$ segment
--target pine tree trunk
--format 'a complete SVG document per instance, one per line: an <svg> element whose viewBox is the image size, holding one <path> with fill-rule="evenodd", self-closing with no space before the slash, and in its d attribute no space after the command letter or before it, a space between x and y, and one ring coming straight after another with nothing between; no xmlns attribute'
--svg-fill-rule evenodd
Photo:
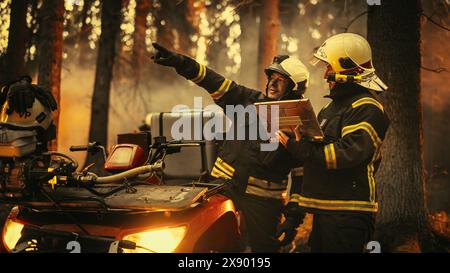
<svg viewBox="0 0 450 273"><path fill-rule="evenodd" d="M92 51L89 45L89 36L92 30L92 24L88 23L87 21L89 14L91 8L94 1L92 0L85 0L83 8L81 14L81 27L80 31L78 45L79 43L79 56L78 61L80 66L87 66L90 62L91 58L90 57L90 52Z"/></svg>
<svg viewBox="0 0 450 273"><path fill-rule="evenodd" d="M38 5L39 0L28 0L30 10L29 14L31 17L31 21L29 29L28 27L27 40L27 46L26 44L27 49L31 49L33 46L37 47L38 34L39 30L38 27L40 23L39 15L39 10ZM28 50L26 55L26 59L25 68L27 74L33 77L38 74L38 56L37 52L32 52Z"/></svg>
<svg viewBox="0 0 450 273"><path fill-rule="evenodd" d="M150 11L150 0L138 0L136 3L135 29L134 35L132 62L134 71L135 83L135 87L139 82L141 75L142 63L147 61L146 46L145 40L147 27L147 17Z"/></svg>
<svg viewBox="0 0 450 273"><path fill-rule="evenodd" d="M266 86L266 76L264 70L272 61L277 52L278 40L280 32L279 5L279 0L273 0L271 1L262 1L262 4L260 20L260 34L258 71L259 75L258 79L258 83L260 87L260 90L264 91Z"/></svg>
<svg viewBox="0 0 450 273"><path fill-rule="evenodd" d="M2 79L4 83L14 80L25 74L25 57L27 42L27 34L28 36L26 18L28 1L20 0L12 0L11 5L10 24L7 49L5 63L5 75Z"/></svg>
<svg viewBox="0 0 450 273"><path fill-rule="evenodd" d="M51 91L56 100L58 105L60 101L61 69L63 44L64 14L65 10L63 1L53 0L48 0L43 2L43 4L40 10L41 14L40 19L40 29L41 29L38 43L39 65L39 69L38 84L44 88ZM53 119L56 126L58 129L59 115L60 108L53 112ZM56 139L51 142L49 149L52 150L57 150L57 141Z"/></svg>
<svg viewBox="0 0 450 273"><path fill-rule="evenodd" d="M426 209L424 201L424 174L423 151L422 114L420 79L421 56L420 47L420 18L421 6L420 1L397 0L399 1L383 1L382 5L371 7L368 16L368 40L372 47L374 63L378 74L388 85L389 89L383 96L386 111L390 119L390 126L383 147L383 160L378 175L380 210L377 217L376 236L382 247L383 251L410 251L415 252L420 251L419 242L422 251L426 251L424 236L427 230L426 225Z"/></svg>
<svg viewBox="0 0 450 273"><path fill-rule="evenodd" d="M258 31L258 25L256 16L258 11L256 9L255 5L248 4L239 8L238 12L240 17L241 33L240 39L241 55L241 62L240 75L239 80L240 84L253 88L258 89L260 85L257 83L258 75L258 52L254 49L258 47L259 40Z"/></svg>
<svg viewBox="0 0 450 273"><path fill-rule="evenodd" d="M116 43L120 28L122 1L103 1L101 9L101 34L99 42L96 70L94 89L91 107L91 118L89 134L89 142L97 141L106 147L107 143L109 102L110 94L110 90L113 73L114 60L116 55ZM101 156L93 156L89 154L86 163L96 162L96 170L100 170L101 166L99 166Z"/></svg>

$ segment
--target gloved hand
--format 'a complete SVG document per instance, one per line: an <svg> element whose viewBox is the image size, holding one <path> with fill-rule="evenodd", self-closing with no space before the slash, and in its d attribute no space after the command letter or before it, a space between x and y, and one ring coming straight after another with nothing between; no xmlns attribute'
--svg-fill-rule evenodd
<svg viewBox="0 0 450 273"><path fill-rule="evenodd" d="M182 65L183 60L183 56L174 52L171 51L162 46L157 43L152 43L153 46L156 50L156 54L151 58L153 59L155 63L165 66L173 67L176 68Z"/></svg>
<svg viewBox="0 0 450 273"><path fill-rule="evenodd" d="M8 90L6 90L7 94L7 98L9 111L13 112L14 111L20 114L25 114L27 109L32 107L35 100L35 93L31 84L31 77L22 77L21 79L9 85Z"/></svg>
<svg viewBox="0 0 450 273"><path fill-rule="evenodd" d="M298 226L302 223L305 216L305 212L303 212L296 202L289 202L286 206L284 212L285 217L285 221L278 227L277 231L276 236L280 241L279 246L285 246L291 243L295 238L297 234L297 230ZM284 238L279 238L283 235L284 233Z"/></svg>
<svg viewBox="0 0 450 273"><path fill-rule="evenodd" d="M49 107L50 110L53 111L57 109L57 103L52 93L43 89L38 86L33 85L35 93L36 98L42 103L46 106Z"/></svg>

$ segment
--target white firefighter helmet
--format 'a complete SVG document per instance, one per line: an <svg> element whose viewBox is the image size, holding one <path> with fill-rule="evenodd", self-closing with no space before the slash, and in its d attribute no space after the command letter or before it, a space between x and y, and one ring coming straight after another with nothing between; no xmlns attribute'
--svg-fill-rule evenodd
<svg viewBox="0 0 450 273"><path fill-rule="evenodd" d="M32 107L28 108L26 112L22 114L19 114L15 111L10 111L7 100L2 107L0 117L0 126L13 127L20 129L30 130L37 129L47 130L52 123L53 119L52 120L51 110L43 105L37 98L35 100Z"/></svg>
<svg viewBox="0 0 450 273"><path fill-rule="evenodd" d="M305 65L298 59L294 57L286 55L279 55L274 57L273 62L265 70L266 75L270 76L271 72L277 72L288 78L293 82L294 86L292 89L294 91L303 91L299 88L307 88L309 81L309 72Z"/></svg>
<svg viewBox="0 0 450 273"><path fill-rule="evenodd" d="M339 74L356 74L357 76L361 76L361 81L357 82L357 84L369 89L381 92L388 89L387 85L375 74L375 69L372 62L372 53L371 48L366 39L359 35L352 33L341 33L328 38L317 50L314 54L315 60L314 64L320 61L323 61L330 65L334 71Z"/></svg>

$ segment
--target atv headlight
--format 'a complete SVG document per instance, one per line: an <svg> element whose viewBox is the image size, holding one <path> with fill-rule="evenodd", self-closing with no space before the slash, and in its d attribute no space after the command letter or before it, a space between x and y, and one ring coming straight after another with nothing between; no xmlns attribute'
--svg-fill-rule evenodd
<svg viewBox="0 0 450 273"><path fill-rule="evenodd" d="M7 219L4 226L3 233L3 240L4 244L8 251L10 251L15 248L15 247L17 243L21 237L21 233L24 226L23 224L16 222L10 219Z"/></svg>
<svg viewBox="0 0 450 273"><path fill-rule="evenodd" d="M186 232L186 226L181 226L179 227L169 228L149 230L138 233L127 235L122 240L127 240L135 242L137 247L133 250L124 249L124 252L129 253L149 253L153 252L164 253L168 253L173 252L183 239Z"/></svg>

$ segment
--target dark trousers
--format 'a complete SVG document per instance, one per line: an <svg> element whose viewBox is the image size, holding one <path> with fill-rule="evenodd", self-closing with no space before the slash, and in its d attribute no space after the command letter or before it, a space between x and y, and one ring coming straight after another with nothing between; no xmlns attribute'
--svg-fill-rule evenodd
<svg viewBox="0 0 450 273"><path fill-rule="evenodd" d="M244 240L246 239L253 252L268 253L278 252L279 248L278 241L275 237L277 226L280 222L283 206L282 200L257 196L243 193L230 186L227 189L225 194L233 201L238 211L241 211L244 217L245 228L243 236Z"/></svg>
<svg viewBox="0 0 450 273"><path fill-rule="evenodd" d="M365 251L365 245L370 241L371 241L374 229L374 216L367 214L360 213L362 214L354 213L356 214L314 214L312 231L310 235L309 242L311 252L320 253L326 252L337 253L360 253Z"/></svg>

